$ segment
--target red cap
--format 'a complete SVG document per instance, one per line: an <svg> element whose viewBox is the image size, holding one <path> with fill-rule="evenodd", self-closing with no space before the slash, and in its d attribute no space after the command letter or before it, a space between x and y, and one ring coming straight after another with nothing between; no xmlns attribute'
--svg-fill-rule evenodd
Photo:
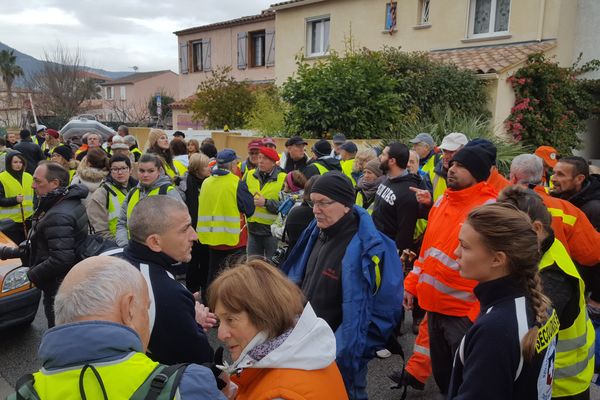
<svg viewBox="0 0 600 400"><path fill-rule="evenodd" d="M46 130L47 135L51 136L56 139L60 138L59 137L59 132L57 130L51 129L50 128Z"/></svg>
<svg viewBox="0 0 600 400"><path fill-rule="evenodd" d="M546 164L552 168L554 168L558 161L558 153L556 149L552 147L548 146L541 146L536 149L534 154L539 157L546 162Z"/></svg>
<svg viewBox="0 0 600 400"><path fill-rule="evenodd" d="M261 147L260 149L260 153L264 155L266 157L274 161L275 162L279 161L280 159L279 155L276 150L271 148L265 147Z"/></svg>
<svg viewBox="0 0 600 400"><path fill-rule="evenodd" d="M253 139L255 140L251 140L248 144L248 150L256 149L260 149L262 146L262 140L260 139Z"/></svg>
<svg viewBox="0 0 600 400"><path fill-rule="evenodd" d="M262 144L263 146L268 144L273 146L276 147L276 143L275 142L272 138L267 137L262 139Z"/></svg>

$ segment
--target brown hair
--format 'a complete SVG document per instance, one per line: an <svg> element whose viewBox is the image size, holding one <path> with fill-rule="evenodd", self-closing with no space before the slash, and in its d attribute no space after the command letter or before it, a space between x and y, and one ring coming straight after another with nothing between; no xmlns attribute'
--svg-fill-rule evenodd
<svg viewBox="0 0 600 400"><path fill-rule="evenodd" d="M188 146L191 144L195 147L195 151L192 153L199 153L200 151L200 145L198 141L199 140L194 139L190 139L187 144ZM188 151L189 153L189 150Z"/></svg>
<svg viewBox="0 0 600 400"><path fill-rule="evenodd" d="M172 140L170 144L170 150L172 155L175 156L184 155L188 155L187 147L184 141L180 140Z"/></svg>
<svg viewBox="0 0 600 400"><path fill-rule="evenodd" d="M101 169L107 169L109 161L107 153L103 150L99 148L93 148L88 150L86 157L86 161L89 166L94 168Z"/></svg>
<svg viewBox="0 0 600 400"><path fill-rule="evenodd" d="M320 177L320 175L314 175L310 178L309 178L304 187L303 198L304 201L306 202L310 201L310 195L314 184Z"/></svg>
<svg viewBox="0 0 600 400"><path fill-rule="evenodd" d="M295 170L291 172L292 181L294 185L301 189L304 189L307 182L305 175L301 172L297 170Z"/></svg>
<svg viewBox="0 0 600 400"><path fill-rule="evenodd" d="M246 312L251 322L258 330L267 332L269 338L277 337L295 325L296 320L303 310L303 296L301 290L279 270L264 261L257 259L252 259L224 270L210 286L207 293L209 307L214 310L218 301L225 308L232 313Z"/></svg>
<svg viewBox="0 0 600 400"><path fill-rule="evenodd" d="M518 209L526 213L530 217L531 221L539 221L547 232L552 232L552 217L547 208L544 204L541 198L537 193L530 189L525 188L519 185L515 185L507 187L501 191L498 197L498 202L512 205Z"/></svg>
<svg viewBox="0 0 600 400"><path fill-rule="evenodd" d="M203 178L203 169L207 168L209 163L210 163L210 159L205 155L201 153L194 153L190 155L189 160L188 172L198 178Z"/></svg>
<svg viewBox="0 0 600 400"><path fill-rule="evenodd" d="M529 292L529 296L536 314L536 325L529 330L522 341L523 356L526 361L531 360L535 353L535 346L539 328L548 320L548 310L551 304L550 300L543 294L540 274L538 265L541 257L537 237L530 219L525 213L508 204L490 204L478 207L469 213L466 222L481 235L483 242L488 248L494 251L503 252L507 258L510 275L518 279Z"/></svg>

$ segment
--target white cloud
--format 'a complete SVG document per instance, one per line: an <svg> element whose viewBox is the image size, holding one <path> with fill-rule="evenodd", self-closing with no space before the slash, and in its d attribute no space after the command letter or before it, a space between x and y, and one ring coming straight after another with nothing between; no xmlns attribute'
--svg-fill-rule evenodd
<svg viewBox="0 0 600 400"><path fill-rule="evenodd" d="M81 23L74 13L70 12L54 7L43 7L45 8L26 9L10 14L0 14L0 23L12 27L13 29L18 27L23 24L45 25L68 26L79 26Z"/></svg>

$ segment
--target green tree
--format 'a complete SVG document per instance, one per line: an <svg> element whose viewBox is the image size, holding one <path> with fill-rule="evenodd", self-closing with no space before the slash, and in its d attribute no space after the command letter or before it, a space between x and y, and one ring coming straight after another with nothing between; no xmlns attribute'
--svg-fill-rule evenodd
<svg viewBox="0 0 600 400"><path fill-rule="evenodd" d="M13 50L2 50L0 53L0 75L2 75L2 80L5 84L9 97L9 103L11 98L12 88L14 81L16 78L24 75L22 68L16 64L16 57Z"/></svg>
<svg viewBox="0 0 600 400"><path fill-rule="evenodd" d="M199 85L195 100L190 103L189 109L193 114L194 120L203 120L209 129L222 129L226 125L233 129L243 127L246 123L255 101L248 83L236 81L230 74L231 67L226 67L213 70L210 78Z"/></svg>
<svg viewBox="0 0 600 400"><path fill-rule="evenodd" d="M273 85L259 88L253 92L255 100L254 106L249 114L248 118L247 127L265 136L274 136L281 135L285 130L284 118L288 105L282 100L277 88Z"/></svg>

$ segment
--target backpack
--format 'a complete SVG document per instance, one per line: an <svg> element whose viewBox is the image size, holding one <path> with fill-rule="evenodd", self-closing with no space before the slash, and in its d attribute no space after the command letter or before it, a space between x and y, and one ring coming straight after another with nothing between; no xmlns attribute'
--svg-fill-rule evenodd
<svg viewBox="0 0 600 400"><path fill-rule="evenodd" d="M169 366L159 364L148 377L144 382L133 394L129 400L170 400L174 399L177 391L184 371L189 364L185 363ZM20 377L16 384L16 392L7 397L7 400L41 400L34 387L34 378L32 374L28 374ZM82 369L81 373L84 373L87 368L91 368L96 376L104 394L104 399L107 400L108 398L104 389L104 385L100 377L92 365L86 364ZM86 399L85 393L80 392L81 398Z"/></svg>
<svg viewBox="0 0 600 400"><path fill-rule="evenodd" d="M89 232L85 239L79 244L75 251L76 260L80 261L90 257L99 255L109 250L118 248L117 243L113 240L105 238L95 233L95 230L88 220L88 226Z"/></svg>

